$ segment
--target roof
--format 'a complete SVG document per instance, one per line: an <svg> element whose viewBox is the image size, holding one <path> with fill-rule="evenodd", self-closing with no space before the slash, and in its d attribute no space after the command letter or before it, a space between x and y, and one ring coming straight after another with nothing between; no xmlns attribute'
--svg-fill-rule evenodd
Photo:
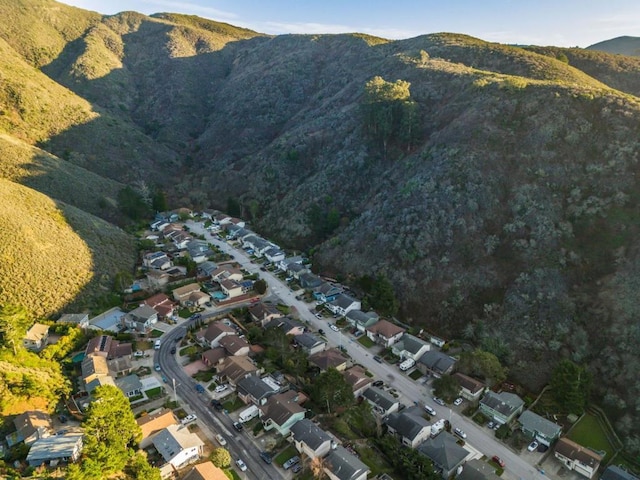
<svg viewBox="0 0 640 480"><path fill-rule="evenodd" d="M465 464L461 473L457 478L457 480L500 480L500 477L496 475L495 470L489 463L477 459L473 459L465 463Z"/></svg>
<svg viewBox="0 0 640 480"><path fill-rule="evenodd" d="M228 478L222 470L214 465L210 460L206 462L202 463L195 466L183 477L183 480L228 480Z"/></svg>
<svg viewBox="0 0 640 480"><path fill-rule="evenodd" d="M190 294L197 291L200 291L200 285L197 283L193 283L177 288L172 291L174 298L177 296L178 297L182 297Z"/></svg>
<svg viewBox="0 0 640 480"><path fill-rule="evenodd" d="M167 463L183 450L194 447L202 447L204 444L196 434L190 433L188 429L183 428L179 425L170 425L158 433L152 441L157 450Z"/></svg>
<svg viewBox="0 0 640 480"><path fill-rule="evenodd" d="M106 335L102 335L90 339L87 345L85 352L87 356L96 353L101 352L107 354L109 353L113 339L111 336Z"/></svg>
<svg viewBox="0 0 640 480"><path fill-rule="evenodd" d="M506 392L496 393L488 390L481 400L480 403L501 414L508 417L514 412L523 406L524 402L518 395Z"/></svg>
<svg viewBox="0 0 640 480"><path fill-rule="evenodd" d="M165 304L168 305L173 305L173 303L167 295L163 293L159 293L144 300L144 304L145 304L151 307L156 307L156 306Z"/></svg>
<svg viewBox="0 0 640 480"><path fill-rule="evenodd" d="M303 286L307 288L314 288L321 284L322 280L318 276L314 274L309 272L301 273L298 277L299 283Z"/></svg>
<svg viewBox="0 0 640 480"><path fill-rule="evenodd" d="M386 338L391 338L406 331L405 329L386 320L381 320L366 329L373 333L375 333L382 336Z"/></svg>
<svg viewBox="0 0 640 480"><path fill-rule="evenodd" d="M157 311L152 307L146 304L144 304L131 311L127 313L127 318L140 322L144 322L154 316L157 316Z"/></svg>
<svg viewBox="0 0 640 480"><path fill-rule="evenodd" d="M326 370L330 368L336 368L346 363L347 359L338 349L334 348L330 348L321 352L316 353L308 357L308 361L319 367L322 370Z"/></svg>
<svg viewBox="0 0 640 480"><path fill-rule="evenodd" d="M342 287L336 286L330 283L325 281L316 289L317 292L326 296L337 295L343 292Z"/></svg>
<svg viewBox="0 0 640 480"><path fill-rule="evenodd" d="M430 429L430 425L428 421L421 416L405 412L398 413L393 413L388 416L385 423L396 431L400 435L413 441L420 433L426 429Z"/></svg>
<svg viewBox="0 0 640 480"><path fill-rule="evenodd" d="M363 396L366 399L382 408L386 411L390 409L394 404L398 403L398 400L386 392L379 388L375 387L369 387L364 391Z"/></svg>
<svg viewBox="0 0 640 480"><path fill-rule="evenodd" d="M405 333L398 344L396 344L395 348L403 350L415 355L423 348L426 346L430 348L430 344L412 335Z"/></svg>
<svg viewBox="0 0 640 480"><path fill-rule="evenodd" d="M475 394L479 392L485 388L485 384L478 380L468 376L461 373L456 373L452 376L457 379L461 387L467 390L473 394Z"/></svg>
<svg viewBox="0 0 640 480"><path fill-rule="evenodd" d="M27 458L28 463L45 462L57 459L72 457L79 443L81 445L83 433L74 433L65 435L57 435L36 440L31 446Z"/></svg>
<svg viewBox="0 0 640 480"><path fill-rule="evenodd" d="M225 357L223 364L218 369L218 373L225 376L235 383L243 377L244 377L259 370L251 361L247 356L233 356L231 357Z"/></svg>
<svg viewBox="0 0 640 480"><path fill-rule="evenodd" d="M114 380L111 376L104 375L97 377L85 385L85 388L88 393L92 393L98 387L106 385L110 385L116 387Z"/></svg>
<svg viewBox="0 0 640 480"><path fill-rule="evenodd" d="M116 376L119 374L124 373L131 370L132 366L130 357L124 356L125 357L120 357L107 360L108 367L111 372L115 372Z"/></svg>
<svg viewBox="0 0 640 480"><path fill-rule="evenodd" d="M338 295L334 301L331 304L340 308L345 309L349 307L353 304L358 302L359 301L353 298L348 295L342 293L342 294Z"/></svg>
<svg viewBox="0 0 640 480"><path fill-rule="evenodd" d="M359 478L366 472L370 472L369 467L341 446L336 447L338 448L333 449L325 459L325 468L332 472L339 480L350 480Z"/></svg>
<svg viewBox="0 0 640 480"><path fill-rule="evenodd" d="M354 310L347 311L346 317L354 322L362 324L366 326L369 322L374 323L379 320L379 316L375 311L364 312L360 310Z"/></svg>
<svg viewBox="0 0 640 480"><path fill-rule="evenodd" d="M206 275L210 276L218 267L214 262L210 261L205 261L198 265L198 269Z"/></svg>
<svg viewBox="0 0 640 480"><path fill-rule="evenodd" d="M219 344L231 355L235 355L236 354L243 349L249 347L249 343L245 339L238 336L239 335L232 334L224 337L219 340Z"/></svg>
<svg viewBox="0 0 640 480"><path fill-rule="evenodd" d="M310 420L305 418L299 421L295 424L290 429L295 441L303 443L310 447L311 449L315 450L324 443L332 440L332 437L326 432Z"/></svg>
<svg viewBox="0 0 640 480"><path fill-rule="evenodd" d="M51 418L49 414L45 412L37 410L25 412L17 416L13 421L14 425L19 436L23 439L27 438L40 428L43 428L51 430L52 426Z"/></svg>
<svg viewBox="0 0 640 480"><path fill-rule="evenodd" d="M370 384L374 380L366 375L366 371L362 366L356 365L344 371L343 374L346 382L351 386L352 390L356 390L362 388L366 385Z"/></svg>
<svg viewBox="0 0 640 480"><path fill-rule="evenodd" d="M280 426L284 425L294 414L306 412L306 409L301 406L298 402L298 392L290 389L289 391L271 396L265 405L259 408L264 412L262 416L263 420L271 419L276 424Z"/></svg>
<svg viewBox="0 0 640 480"><path fill-rule="evenodd" d="M209 324L205 333L204 338L209 342L214 340L224 333L231 334L236 334L235 329L221 321L217 321Z"/></svg>
<svg viewBox="0 0 640 480"><path fill-rule="evenodd" d="M305 332L304 334L298 335L294 337L294 342L299 345L306 348L310 349L318 345L327 343L324 340L312 333Z"/></svg>
<svg viewBox="0 0 640 480"><path fill-rule="evenodd" d="M280 318L275 318L268 322L265 326L266 329L273 328L279 328L286 332L296 329L304 330L306 328L304 324L298 320L287 317Z"/></svg>
<svg viewBox="0 0 640 480"><path fill-rule="evenodd" d="M525 430L537 432L547 438L555 438L561 433L562 427L553 422L552 422L529 410L525 410L520 416L518 420Z"/></svg>
<svg viewBox="0 0 640 480"><path fill-rule="evenodd" d="M617 466L613 465L607 467L600 478L600 480L639 480L639 478Z"/></svg>
<svg viewBox="0 0 640 480"><path fill-rule="evenodd" d="M119 389L125 393L132 392L136 390L142 390L143 386L137 374L132 374L124 377L118 378L115 379L115 382Z"/></svg>
<svg viewBox="0 0 640 480"><path fill-rule="evenodd" d="M220 360L226 356L226 352L224 348L220 347L216 347L205 351L202 353L202 357L206 359L209 363L213 365L217 364Z"/></svg>
<svg viewBox="0 0 640 480"><path fill-rule="evenodd" d="M418 451L432 460L435 466L443 469L448 472L459 465L467 456L469 452L457 444L457 440L454 436L447 432L443 432L436 436L428 439L418 447Z"/></svg>
<svg viewBox="0 0 640 480"><path fill-rule="evenodd" d="M221 287L222 287L227 290L231 290L236 288L240 288L241 286L239 283L234 280L230 279L225 279L220 282Z"/></svg>
<svg viewBox="0 0 640 480"><path fill-rule="evenodd" d="M175 416L171 410L163 408L152 412L135 420L142 430L142 440L165 428L171 425L177 425L178 423Z"/></svg>
<svg viewBox="0 0 640 480"><path fill-rule="evenodd" d="M237 385L237 389L239 393L251 395L256 399L261 399L274 392L273 388L261 378L257 376L248 376L238 381Z"/></svg>
<svg viewBox="0 0 640 480"><path fill-rule="evenodd" d="M65 314L61 316L57 323L68 323L75 324L88 323L88 314L84 313L85 314Z"/></svg>
<svg viewBox="0 0 640 480"><path fill-rule="evenodd" d="M584 465L596 469L603 457L589 449L580 445L573 441L565 437L561 437L558 441L555 448L555 452L567 458L578 461Z"/></svg>
<svg viewBox="0 0 640 480"><path fill-rule="evenodd" d="M439 351L435 350L429 350L422 355L418 361L420 363L425 365L429 369L436 372L442 373L446 372L456 363L455 359Z"/></svg>
<svg viewBox="0 0 640 480"><path fill-rule="evenodd" d="M35 323L26 333L24 338L31 341L38 342L47 336L49 330L49 326L37 323Z"/></svg>
<svg viewBox="0 0 640 480"><path fill-rule="evenodd" d="M82 361L81 366L82 378L85 379L93 375L108 375L109 371L107 361L105 357L97 355L86 356Z"/></svg>
<svg viewBox="0 0 640 480"><path fill-rule="evenodd" d="M267 317L271 315L280 317L284 316L276 307L270 304L266 304L261 302L259 302L249 307L249 313L260 321Z"/></svg>

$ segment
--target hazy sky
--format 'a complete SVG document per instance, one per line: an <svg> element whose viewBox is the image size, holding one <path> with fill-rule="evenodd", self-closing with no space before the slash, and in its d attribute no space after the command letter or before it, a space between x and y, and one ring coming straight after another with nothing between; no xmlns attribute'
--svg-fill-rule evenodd
<svg viewBox="0 0 640 480"><path fill-rule="evenodd" d="M118 0L65 0L64 3L106 14L113 14L127 9L147 14L162 12L193 14L270 34L363 32L387 38L408 38L427 33L442 32L465 33L485 40L506 43L586 47L597 42L623 35L640 36L640 0L386 0Z"/></svg>

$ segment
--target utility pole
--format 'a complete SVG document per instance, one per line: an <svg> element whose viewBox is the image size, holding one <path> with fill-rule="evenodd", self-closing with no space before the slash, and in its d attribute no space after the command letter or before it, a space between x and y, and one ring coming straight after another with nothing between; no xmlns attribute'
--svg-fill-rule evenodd
<svg viewBox="0 0 640 480"><path fill-rule="evenodd" d="M176 387L175 378L172 378L174 394L174 402L177 403L177 396Z"/></svg>

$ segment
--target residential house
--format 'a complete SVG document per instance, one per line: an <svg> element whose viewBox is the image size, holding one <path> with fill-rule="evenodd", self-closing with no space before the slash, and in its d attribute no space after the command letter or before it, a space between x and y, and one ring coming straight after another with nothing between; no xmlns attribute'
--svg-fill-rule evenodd
<svg viewBox="0 0 640 480"><path fill-rule="evenodd" d="M474 459L466 462L463 466L463 470L456 478L456 480L502 480L495 472L495 468L490 464L479 459Z"/></svg>
<svg viewBox="0 0 640 480"><path fill-rule="evenodd" d="M490 390L488 390L479 403L480 411L487 417L501 424L505 424L510 422L523 411L524 406L524 402L518 395L507 392L496 393Z"/></svg>
<svg viewBox="0 0 640 480"><path fill-rule="evenodd" d="M225 280L231 280L239 282L244 278L244 276L241 270L229 264L225 264L221 265L211 273L211 279L219 283Z"/></svg>
<svg viewBox="0 0 640 480"><path fill-rule="evenodd" d="M187 245L187 251L192 260L197 264L201 264L214 254L207 242L200 240L191 240Z"/></svg>
<svg viewBox="0 0 640 480"><path fill-rule="evenodd" d="M523 433L531 438L535 438L540 443L549 446L560 437L562 429L561 426L529 410L522 413L518 419Z"/></svg>
<svg viewBox="0 0 640 480"><path fill-rule="evenodd" d="M455 365L456 361L455 359L438 350L429 350L420 357L416 362L416 366L422 373L432 375L437 378L451 373Z"/></svg>
<svg viewBox="0 0 640 480"><path fill-rule="evenodd" d="M80 329L87 329L89 326L89 315L85 313L80 314L66 314L62 315L60 319L55 323L66 324L72 324L77 325Z"/></svg>
<svg viewBox="0 0 640 480"><path fill-rule="evenodd" d="M457 444L457 438L447 432L443 432L436 436L429 438L418 447L417 451L429 458L433 463L434 471L440 473L443 479L448 479L452 477L470 454L466 449Z"/></svg>
<svg viewBox="0 0 640 480"><path fill-rule="evenodd" d="M266 329L277 328L283 331L287 335L291 335L295 336L303 334L305 332L306 328L304 324L298 320L288 317L284 317L280 318L276 318L267 323L265 326Z"/></svg>
<svg viewBox="0 0 640 480"><path fill-rule="evenodd" d="M405 329L386 320L381 320L366 329L367 336L373 341L387 348L390 347L400 339L404 334L406 330Z"/></svg>
<svg viewBox="0 0 640 480"><path fill-rule="evenodd" d="M83 447L83 433L69 433L64 435L57 435L39 439L32 444L26 459L29 466L34 467L38 467L42 465L49 466L59 466L77 461L81 454Z"/></svg>
<svg viewBox="0 0 640 480"><path fill-rule="evenodd" d="M234 387L242 378L253 375L259 375L259 368L246 356L233 356L231 357L225 357L218 368L218 376L222 381L226 381Z"/></svg>
<svg viewBox="0 0 640 480"><path fill-rule="evenodd" d="M143 386L137 374L132 374L127 376L115 379L116 386L122 391L124 395L128 398L134 397L142 395Z"/></svg>
<svg viewBox="0 0 640 480"><path fill-rule="evenodd" d="M188 300L187 305L195 307L201 307L207 303L211 301L210 295L202 291L198 291L191 294Z"/></svg>
<svg viewBox="0 0 640 480"><path fill-rule="evenodd" d="M230 335L236 335L235 329L223 321L218 321L209 323L206 329L200 330L196 335L196 339L201 345L213 348L220 346L220 340L224 337Z"/></svg>
<svg viewBox="0 0 640 480"><path fill-rule="evenodd" d="M274 264L284 259L285 257L285 252L282 250L276 247L271 247L273 248L270 248L264 252L264 256L266 260Z"/></svg>
<svg viewBox="0 0 640 480"><path fill-rule="evenodd" d="M249 307L249 313L253 321L255 322L264 328L267 323L274 319L281 318L285 315L277 309L274 305L259 302Z"/></svg>
<svg viewBox="0 0 640 480"><path fill-rule="evenodd" d="M109 376L109 370L106 357L99 355L91 355L89 356L85 356L81 363L81 369L82 379L85 385L85 386L94 380L99 377Z"/></svg>
<svg viewBox="0 0 640 480"><path fill-rule="evenodd" d="M278 269L284 272L286 272L289 265L292 264L302 264L304 259L300 256L294 256L292 257L288 257L283 259L279 261L277 265Z"/></svg>
<svg viewBox="0 0 640 480"><path fill-rule="evenodd" d="M292 434L293 442L298 452L305 455L311 459L324 457L330 452L332 444L332 437L326 432L310 420L305 418L294 424L290 429Z"/></svg>
<svg viewBox="0 0 640 480"><path fill-rule="evenodd" d="M301 275L306 274L311 272L307 267L300 263L292 263L287 266L286 271L287 275L296 279L299 280Z"/></svg>
<svg viewBox="0 0 640 480"><path fill-rule="evenodd" d="M104 376L99 376L90 381L85 384L85 391L91 395L96 388L107 385L111 386L116 387L114 380L111 376L108 375ZM83 405L82 408L86 408Z"/></svg>
<svg viewBox="0 0 640 480"><path fill-rule="evenodd" d="M308 357L309 363L318 367L321 371L325 371L331 368L333 368L339 371L344 371L348 366L349 358L342 354L342 352L336 348L331 348L314 354Z"/></svg>
<svg viewBox="0 0 640 480"><path fill-rule="evenodd" d="M359 331L364 332L368 327L372 326L379 321L379 315L373 311L365 312L355 309L357 310L350 310L346 315L347 322L358 329Z"/></svg>
<svg viewBox="0 0 640 480"><path fill-rule="evenodd" d="M139 444L140 449L144 449L151 444L153 436L171 425L178 425L178 421L171 409L162 408L143 415L135 420L140 427L142 432L142 438Z"/></svg>
<svg viewBox="0 0 640 480"><path fill-rule="evenodd" d="M468 376L461 373L456 373L452 376L457 380L461 387L459 395L464 398L472 402L477 402L480 398L484 392L486 387L484 383L478 380Z"/></svg>
<svg viewBox="0 0 640 480"><path fill-rule="evenodd" d="M357 398L361 396L365 389L369 387L373 381L372 378L366 375L366 371L363 367L356 365L343 371L343 375L347 384L351 387L355 397Z"/></svg>
<svg viewBox="0 0 640 480"><path fill-rule="evenodd" d="M227 235L227 239L236 239L237 237L238 232L242 231L243 229L244 228L236 225L231 224L227 226L226 231Z"/></svg>
<svg viewBox="0 0 640 480"><path fill-rule="evenodd" d="M23 339L23 345L26 349L34 351L39 351L46 346L48 342L49 326L37 323L35 323L26 333Z"/></svg>
<svg viewBox="0 0 640 480"><path fill-rule="evenodd" d="M109 375L115 378L131 374L132 367L131 358L130 356L124 356L107 360L107 363L109 371Z"/></svg>
<svg viewBox="0 0 640 480"><path fill-rule="evenodd" d="M361 302L355 299L348 295L344 294L340 294L332 301L326 304L327 308L335 314L341 316L345 316L349 312L353 310L361 310Z"/></svg>
<svg viewBox="0 0 640 480"><path fill-rule="evenodd" d="M145 275L150 288L153 289L161 289L165 287L169 283L171 279L171 275L167 271L153 270L149 270Z"/></svg>
<svg viewBox="0 0 640 480"><path fill-rule="evenodd" d="M164 271L172 267L172 263L170 259L165 252L160 251L147 253L143 256L143 266L152 269Z"/></svg>
<svg viewBox="0 0 640 480"><path fill-rule="evenodd" d="M290 429L295 423L305 418L306 409L301 406L299 402L303 399L300 393L290 389L289 391L271 396L264 405L260 406L260 417L266 431L274 429L281 435L285 437L289 435Z"/></svg>
<svg viewBox="0 0 640 480"><path fill-rule="evenodd" d="M172 242L176 249L181 250L185 249L190 241L193 239L187 232L180 230L172 229L170 226L163 231L164 237Z"/></svg>
<svg viewBox="0 0 640 480"><path fill-rule="evenodd" d="M220 282L220 286L223 293L229 298L235 298L245 294L243 286L234 280L226 279Z"/></svg>
<svg viewBox="0 0 640 480"><path fill-rule="evenodd" d="M165 228L169 226L169 222L165 219L164 218L160 219L157 219L150 223L149 226L151 230L156 231L161 231L165 229Z"/></svg>
<svg viewBox="0 0 640 480"><path fill-rule="evenodd" d="M636 476L616 465L609 465L605 470L601 476L599 480L640 480L637 476Z"/></svg>
<svg viewBox="0 0 640 480"><path fill-rule="evenodd" d="M314 289L318 287L322 284L323 280L316 275L310 272L304 272L299 274L297 278L298 282L302 288L307 289Z"/></svg>
<svg viewBox="0 0 640 480"><path fill-rule="evenodd" d="M216 347L205 351L201 353L201 359L206 366L210 367L214 367L218 365L226 356L226 352L224 348L220 347Z"/></svg>
<svg viewBox="0 0 640 480"><path fill-rule="evenodd" d="M261 258L266 251L275 246L275 245L262 238L257 235L251 235L244 238L242 242L243 244L243 248L251 249L256 257Z"/></svg>
<svg viewBox="0 0 640 480"><path fill-rule="evenodd" d="M207 260L199 264L197 268L197 272L198 278L205 279L210 279L213 273L218 269L218 265L212 261Z"/></svg>
<svg viewBox="0 0 640 480"><path fill-rule="evenodd" d="M173 318L175 313L176 305L166 294L162 293L157 294L152 296L145 300L144 300L143 304L148 306L152 308L157 312L159 320L165 320Z"/></svg>
<svg viewBox="0 0 640 480"><path fill-rule="evenodd" d="M234 225L238 227L243 228L246 226L246 222L243 220L235 217L231 217L229 221L231 225Z"/></svg>
<svg viewBox="0 0 640 480"><path fill-rule="evenodd" d="M312 333L305 332L304 334L298 335L294 337L294 344L298 346L301 350L305 352L307 356L312 355L325 350L327 343L326 341L316 335Z"/></svg>
<svg viewBox="0 0 640 480"><path fill-rule="evenodd" d="M191 295L201 292L201 286L197 283L190 283L190 284L183 286L173 290L172 293L174 300L178 302L183 306L192 306L191 299Z"/></svg>
<svg viewBox="0 0 640 480"><path fill-rule="evenodd" d="M564 436L558 440L554 452L554 456L567 468L589 479L593 478L599 467L603 457L592 450L582 446Z"/></svg>
<svg viewBox="0 0 640 480"><path fill-rule="evenodd" d="M50 415L42 411L35 410L25 412L17 416L13 421L16 431L6 436L6 441L9 448L23 442L28 446L32 444L39 439L47 437L51 435L53 430L53 426Z"/></svg>
<svg viewBox="0 0 640 480"><path fill-rule="evenodd" d="M331 450L329 454L325 459L323 469L330 480L366 480L370 471L369 467L343 447L339 446Z"/></svg>
<svg viewBox="0 0 640 480"><path fill-rule="evenodd" d="M106 335L100 335L89 340L89 341L85 350L85 356L89 356L96 355L105 357L108 360L132 355L132 343L121 343L110 336Z"/></svg>
<svg viewBox="0 0 640 480"><path fill-rule="evenodd" d="M255 235L255 233L249 229L245 228L240 228L240 229L235 231L235 232L231 237L228 233L228 237L230 236L231 239L236 239L241 242L243 242L245 238L246 238L252 235Z"/></svg>
<svg viewBox="0 0 640 480"><path fill-rule="evenodd" d="M225 214L221 213L220 213L216 215L215 214L214 221L220 225L227 225L231 224L231 217Z"/></svg>
<svg viewBox="0 0 640 480"><path fill-rule="evenodd" d="M381 389L376 387L369 387L363 392L362 396L372 407L373 411L377 413L380 417L384 417L399 410L399 401L394 397L392 395Z"/></svg>
<svg viewBox="0 0 640 480"><path fill-rule="evenodd" d="M123 317L123 323L127 328L132 329L138 332L148 332L154 324L156 324L158 320L158 312L150 306L144 304L127 313Z"/></svg>
<svg viewBox="0 0 640 480"><path fill-rule="evenodd" d="M335 285L325 281L320 286L316 288L314 292L314 296L317 301L322 304L334 301L344 291L341 286Z"/></svg>
<svg viewBox="0 0 640 480"><path fill-rule="evenodd" d="M257 406L261 406L265 404L270 396L276 393L272 386L261 378L256 375L241 378L237 383L236 389L239 398L246 404L252 403Z"/></svg>
<svg viewBox="0 0 640 480"><path fill-rule="evenodd" d="M397 356L404 360L407 359L412 359L417 362L420 357L430 350L430 344L412 335L405 333L398 342L395 343L392 347L392 352Z"/></svg>
<svg viewBox="0 0 640 480"><path fill-rule="evenodd" d="M219 341L219 344L225 351L228 355L235 356L245 356L249 354L250 350L250 345L244 338L234 334L232 335L223 336Z"/></svg>
<svg viewBox="0 0 640 480"><path fill-rule="evenodd" d="M154 436L152 443L165 462L171 464L174 468L179 469L198 460L203 452L204 443L197 435L184 428L179 425L170 425Z"/></svg>
<svg viewBox="0 0 640 480"><path fill-rule="evenodd" d="M390 413L386 418L385 422L388 428L388 432L394 435L405 445L411 448L415 448L429 437L431 432L431 425L422 415L423 413L418 406L401 412Z"/></svg>
<svg viewBox="0 0 640 480"><path fill-rule="evenodd" d="M183 477L183 480L229 480L223 470L215 466L211 461L207 461L196 465Z"/></svg>

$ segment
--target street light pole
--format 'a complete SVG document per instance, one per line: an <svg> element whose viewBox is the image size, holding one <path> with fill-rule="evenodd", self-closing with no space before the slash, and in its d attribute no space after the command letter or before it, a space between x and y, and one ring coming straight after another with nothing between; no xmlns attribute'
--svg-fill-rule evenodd
<svg viewBox="0 0 640 480"><path fill-rule="evenodd" d="M177 394L176 389L175 378L172 378L174 394L174 402L177 403Z"/></svg>

